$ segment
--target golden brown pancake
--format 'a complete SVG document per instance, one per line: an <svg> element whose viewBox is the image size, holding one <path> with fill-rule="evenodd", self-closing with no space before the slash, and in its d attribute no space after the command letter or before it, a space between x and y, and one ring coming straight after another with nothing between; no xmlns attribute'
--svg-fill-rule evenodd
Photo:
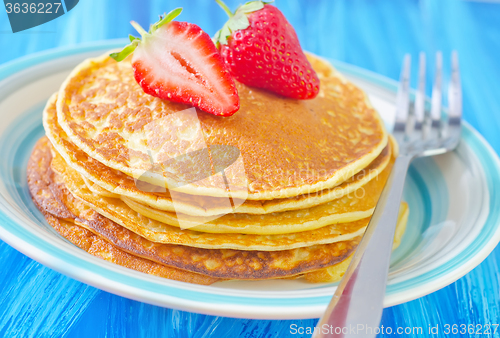
<svg viewBox="0 0 500 338"><path fill-rule="evenodd" d="M370 181L364 186L350 194L338 199L309 208L259 215L231 213L217 218L193 216L173 212L158 210L141 204L122 196L121 200L131 209L140 214L163 223L183 228L190 228L198 231L220 233L269 234L276 234L293 233L317 229L332 224L353 222L371 216L392 167L392 161L376 178ZM73 193L85 199L79 191L71 189ZM88 198L87 201L99 208L92 198ZM106 204L111 207L115 202L107 199Z"/></svg>
<svg viewBox="0 0 500 338"><path fill-rule="evenodd" d="M378 180L372 180L356 194L347 195L340 199L311 208L263 215L228 214L212 220L198 217L183 215L183 227L198 231L210 233L227 233L269 235L287 234L315 230L333 224L354 222L371 216L389 173L389 167L379 175ZM53 165L57 165L56 170L61 173L65 172L64 178L69 190L101 213L127 227L137 223L144 224L139 219L147 213L147 227L159 233L164 232L166 226L180 227L175 213L148 209L141 209L141 205L125 199L121 200L96 195L88 190L83 182L73 170L62 161L53 161ZM161 241L161 238L149 238L156 241Z"/></svg>
<svg viewBox="0 0 500 338"><path fill-rule="evenodd" d="M296 276L306 276L311 272L339 263L350 255L361 237L348 241L297 249L271 252L228 250L208 250L176 245L161 244L149 241L100 215L69 194L57 178L43 165L51 160L51 152L46 138L42 138L36 145L28 166L28 180L34 200L39 208L47 215L47 210L43 210L40 206L55 206L56 213L61 210L60 204L73 217L75 224L63 223L62 227L57 228L60 223L54 223L52 219L48 221L62 234L86 250L90 242L96 242L97 248L88 251L93 254L112 261L141 271L154 273L173 279L204 284L209 284L217 278L230 279L252 279L285 278ZM148 261L156 262L167 267L174 267L178 270L164 270ZM56 195L62 197L56 202L45 202L44 199L54 199ZM90 234L80 227L88 229L96 236L89 240ZM47 179L49 174L53 179ZM107 242L100 242L103 238ZM105 246L108 242L112 246ZM140 256L144 261L138 260ZM178 269L192 271L187 272Z"/></svg>
<svg viewBox="0 0 500 338"><path fill-rule="evenodd" d="M84 176L81 176L81 177L85 183L86 187L93 193L100 196L115 198L120 198L120 195L111 192L94 183L94 182L88 179Z"/></svg>
<svg viewBox="0 0 500 338"><path fill-rule="evenodd" d="M75 217L76 225L83 226L120 249L140 257L145 258L164 265L223 279L264 279L291 276L315 270L338 263L347 257L354 249L360 238L358 237L350 241L321 245L316 245L305 248L270 252L215 249L210 250L179 245L162 244L152 242L122 227L97 213L69 194L64 192L64 186L57 182L53 188L61 189L62 193L66 198L61 201ZM50 155L50 147L46 146L46 142L43 138L37 145L33 154L42 151L45 157ZM40 171L39 166L30 165L29 177L33 168ZM54 195L46 194L39 194L38 197L47 196L52 199ZM54 203L41 203L45 205L51 205ZM36 162L32 156L31 163Z"/></svg>
<svg viewBox="0 0 500 338"><path fill-rule="evenodd" d="M86 186L82 179L69 166L65 165L61 157L56 154L52 161L51 168L57 173L56 180L74 195L88 206L105 217L149 240L160 243L177 244L210 249L228 249L274 251L349 240L362 234L369 220L368 218L353 222L333 224L319 229L292 234L288 233L273 235L261 235L234 233L207 233L195 231L191 229L182 229L147 218L135 212L119 199L107 198L93 194ZM67 202L66 205L71 205L77 202Z"/></svg>
<svg viewBox="0 0 500 338"><path fill-rule="evenodd" d="M168 265L214 277L225 279L269 279L295 275L315 270L338 263L344 259L355 249L361 237L357 237L352 240L289 250L275 251L246 251L227 249L204 249L178 245L162 244L149 241L138 235L126 229L96 213L92 213L95 218L90 218L78 224L86 227L109 241L119 248L145 258ZM80 221L84 217L79 217Z"/></svg>
<svg viewBox="0 0 500 338"><path fill-rule="evenodd" d="M67 199L60 200L65 194L50 178L52 174L49 165L51 156L48 139L44 137L37 142L29 161L27 171L29 189L36 206L41 210L47 221L59 234L80 248L95 256L113 263L145 273L174 280L198 284L209 285L219 280L219 279L160 264L128 253L120 249L88 230L74 223L76 216L66 207Z"/></svg>
<svg viewBox="0 0 500 338"><path fill-rule="evenodd" d="M343 261L332 266L321 269L304 274L305 279L309 282L316 283L330 283L340 281L348 267L351 261L353 253L348 258ZM403 202L401 205L398 216L398 221L395 234L392 250L394 250L400 245L403 235L405 231L409 214L409 209L407 203Z"/></svg>
<svg viewBox="0 0 500 338"><path fill-rule="evenodd" d="M356 198L358 192L354 189L354 197L349 196L313 207L293 211L260 216L230 214L210 222L206 218L194 217L184 214L181 219L190 227L196 224L200 224L194 230L208 232L219 232L255 234L276 234L310 230L334 223L355 221L370 216L372 212L385 181L378 178L374 181L373 176L377 177L378 169L382 166L387 166L386 161L390 153L390 148L384 151L384 157L374 161L374 166L357 175L332 190L333 193L338 189L346 191L352 190L352 186L359 189L359 183L364 180L363 176L370 176L371 181L361 191L368 190L368 197ZM136 188L132 178L123 174L115 176L116 170L110 170L99 162L92 159L86 162L87 156L61 135L65 134L57 125L53 108L49 104L46 110L44 122L49 136L54 144L63 144L56 149L63 149L62 154L66 154L66 160L80 172L94 172L91 176L94 180L100 173L101 181L112 181L119 176L120 187L128 186L124 190L131 191ZM122 196L127 205L143 215L174 226L179 226L178 219L175 212L162 212L153 208L146 210L149 205L143 206L142 202ZM104 197L113 197L111 193L100 193ZM150 194L157 202L161 197ZM86 184L92 191L96 192L92 185ZM105 215L110 216L109 212ZM254 203L258 201L249 201Z"/></svg>
<svg viewBox="0 0 500 338"><path fill-rule="evenodd" d="M27 180L31 195L37 206L42 212L48 212L59 218L70 219L74 216L73 215L60 200L61 195L59 190L52 189L48 178L52 171L50 167L52 159L52 155L50 151L50 142L45 136L38 141L33 150L28 163L27 170ZM56 198L55 194L59 194Z"/></svg>
<svg viewBox="0 0 500 338"><path fill-rule="evenodd" d="M86 251L92 255L115 264L119 265L141 272L169 279L174 280L197 284L208 285L220 280L215 278L171 267L160 264L128 253L120 249L88 230L69 221L55 217L49 214L45 214L46 221L61 235L77 246Z"/></svg>
<svg viewBox="0 0 500 338"><path fill-rule="evenodd" d="M155 209L182 213L195 216L206 216L230 213L266 214L268 213L302 209L328 202L355 191L377 176L388 164L395 142L390 142L378 157L368 166L349 178L338 186L313 193L280 199L258 201L254 200L246 200L235 209L228 204L226 199L205 197L176 193L175 204L168 191L164 193L145 192L138 188L135 181L132 177L110 168L89 156L70 141L63 129L58 124L55 106L56 94L54 94L48 102L44 112L44 125L47 135L58 152L70 166L80 173L86 182L88 188L93 192L106 197L117 197L121 195L139 203L147 205Z"/></svg>
<svg viewBox="0 0 500 338"><path fill-rule="evenodd" d="M201 181L190 182L192 167L209 168L216 173L213 150L210 157L198 157L186 162L177 162L161 172L151 172L151 162L159 166L167 160L214 145L235 146L241 153L245 172L242 176L242 165L231 165L224 172L231 188L231 197L253 200L263 200L290 197L322 190L336 186L367 166L380 154L387 144L387 134L380 118L368 101L364 92L331 70L331 76L321 77L321 91L314 100L293 100L237 83L241 109L234 116L222 118L198 111L196 123L178 112L186 110L188 106L158 99L144 93L135 80L129 60L117 63L106 55L99 58L86 60L76 68L62 85L57 102L58 121L71 141L91 157L112 168L137 178L148 172L150 181L161 186L172 186L178 191L196 195L228 197L227 185L221 185L221 176L214 175ZM189 183L179 187L179 182Z"/></svg>

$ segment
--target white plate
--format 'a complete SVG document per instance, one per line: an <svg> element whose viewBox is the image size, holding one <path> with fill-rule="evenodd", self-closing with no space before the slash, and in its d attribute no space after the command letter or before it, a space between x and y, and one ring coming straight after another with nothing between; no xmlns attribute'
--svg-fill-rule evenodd
<svg viewBox="0 0 500 338"><path fill-rule="evenodd" d="M219 282L211 286L201 286L154 277L121 267L96 258L77 248L57 234L46 222L31 200L26 183L26 164L34 143L44 134L42 126L42 109L49 96L58 89L64 78L76 64L86 58L123 45L125 41L109 41L40 53L0 66L0 150L2 157L0 168L0 238L18 250L41 263L70 277L118 295L161 306L214 315L266 319L312 318L321 316L335 289L335 284L311 284L300 280L248 281ZM472 127L465 123L461 143L456 151L438 157L416 160L410 169L405 192L405 199L410 205L409 223L401 245L393 254L385 305L392 306L426 295L455 281L480 263L494 248L500 240L500 208L500 195L493 188L500 186L500 163L494 151ZM365 89L390 129L394 112L395 95L397 84L393 81L361 69L338 62L332 63L350 79Z"/></svg>

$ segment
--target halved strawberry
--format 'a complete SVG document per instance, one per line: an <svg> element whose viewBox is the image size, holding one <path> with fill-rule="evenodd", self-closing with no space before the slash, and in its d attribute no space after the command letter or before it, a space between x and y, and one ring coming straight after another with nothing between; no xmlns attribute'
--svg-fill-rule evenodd
<svg viewBox="0 0 500 338"><path fill-rule="evenodd" d="M222 57L226 65L235 79L247 85L266 89L285 96L297 99L312 99L319 93L320 80L303 52L295 31L279 9L262 1L252 1L240 6L234 13L220 0L215 0L229 15L229 20L216 34L214 39L221 52Z"/></svg>
<svg viewBox="0 0 500 338"><path fill-rule="evenodd" d="M193 23L171 21L181 13L182 8L177 8L169 13L157 23L153 24L148 32L135 22L130 22L141 35L141 38L130 36L131 43L120 52L109 55L117 61L121 61L133 52L132 64L135 78L146 93L163 99L192 105L214 115L229 116L235 113L239 108L239 99L233 79L224 66L218 50L207 33Z"/></svg>

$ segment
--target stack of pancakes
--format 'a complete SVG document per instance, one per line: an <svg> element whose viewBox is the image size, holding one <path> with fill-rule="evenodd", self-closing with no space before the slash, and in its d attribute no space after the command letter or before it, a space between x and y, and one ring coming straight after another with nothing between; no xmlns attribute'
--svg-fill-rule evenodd
<svg viewBox="0 0 500 338"><path fill-rule="evenodd" d="M49 101L44 111L43 120L46 136L36 144L28 166L28 182L33 199L48 221L61 235L88 252L109 261L144 272L172 279L202 284L231 279L238 280L306 277L311 282L333 281L341 277L368 223L396 156L397 146L387 133L380 118L368 101L364 92L349 82L327 63L313 56L308 56L321 81L320 94L313 100L294 100L236 83L242 108L232 117L217 117L184 105L159 99L144 93L135 80L130 62L117 63L106 55L85 61L76 68ZM395 245L403 235L408 213L407 205L402 204Z"/></svg>

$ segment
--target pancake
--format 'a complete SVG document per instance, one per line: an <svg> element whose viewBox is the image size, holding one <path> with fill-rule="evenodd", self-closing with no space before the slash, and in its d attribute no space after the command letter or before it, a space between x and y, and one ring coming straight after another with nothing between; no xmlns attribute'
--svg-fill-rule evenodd
<svg viewBox="0 0 500 338"><path fill-rule="evenodd" d="M139 203L161 210L172 211L195 216L207 216L233 213L262 214L308 208L340 198L355 191L377 176L388 165L395 143L391 142L372 163L339 185L330 189L326 189L318 192L281 199L254 201L248 200L240 203L236 209L227 204L227 199L205 197L176 193L174 202L168 191L164 193L145 192L138 188L136 182L132 177L110 168L89 156L70 141L63 129L58 125L55 105L56 93L49 100L44 111L44 125L47 135L58 152L70 166L81 174L90 190L95 193L107 197L117 197L121 195Z"/></svg>
<svg viewBox="0 0 500 338"><path fill-rule="evenodd" d="M313 271L340 262L353 252L361 237L356 237L351 240L321 245L314 245L290 250L270 251L247 251L227 249L205 249L179 245L165 244L152 242L126 229L88 208L78 219L78 224L87 228L105 238L116 246L124 250L160 263L213 277L227 279L260 279L277 278L296 275L309 271Z"/></svg>
<svg viewBox="0 0 500 338"><path fill-rule="evenodd" d="M99 58L87 60L75 68L61 87L57 102L57 120L72 142L90 156L107 166L136 178L143 178L154 184L189 194L252 200L264 200L290 197L315 192L334 187L369 165L385 148L388 137L382 122L363 91L347 81L329 68L331 76L321 77L321 91L314 100L294 100L236 83L240 99L240 109L234 116L221 118L199 111L195 113L188 106L159 99L144 93L134 78L129 59L118 63L106 55ZM240 155L235 162L223 170L224 178L217 163L230 163L227 153L217 154L211 148L216 145L231 147ZM212 176L198 180L200 172L193 173L194 168L212 172ZM207 156L190 156L205 149L209 150Z"/></svg>
<svg viewBox="0 0 500 338"><path fill-rule="evenodd" d="M59 197L63 196L64 192L54 185L49 178L52 174L49 165L51 157L48 139L43 137L35 147L28 164L27 172L29 189L36 206L40 209L48 223L62 236L88 253L107 261L132 269L157 276L174 280L198 284L208 285L220 280L220 279L207 276L160 264L128 253L120 249L88 230L74 223L76 216L70 211Z"/></svg>
<svg viewBox="0 0 500 338"><path fill-rule="evenodd" d="M350 222L371 216L393 164L393 158L388 165L380 172L376 172L376 178L371 180L367 184L348 194L338 199L308 208L271 213L260 215L233 213L216 217L203 217L187 215L180 212L171 212L156 209L135 201L124 196L119 197L131 208L142 215L160 222L184 228L193 228L198 231L213 232L271 234L297 232L316 229L329 224Z"/></svg>
<svg viewBox="0 0 500 338"><path fill-rule="evenodd" d="M209 285L221 279L207 276L163 265L128 253L120 249L88 230L70 221L57 218L51 215L45 215L47 222L61 235L80 248L92 255L115 264L141 272L169 279L191 283L205 285Z"/></svg>
<svg viewBox="0 0 500 338"><path fill-rule="evenodd" d="M28 184L32 198L39 209L43 212L49 212L59 218L68 219L72 218L72 214L61 201L61 191L52 189L48 178L51 172L50 166L52 159L52 155L50 151L50 142L45 136L36 143L29 160L27 168L27 178Z"/></svg>
<svg viewBox="0 0 500 338"><path fill-rule="evenodd" d="M100 196L115 198L120 198L120 195L107 191L109 190L104 189L98 185L88 179L84 176L81 176L86 186L91 192Z"/></svg>
<svg viewBox="0 0 500 338"><path fill-rule="evenodd" d="M316 283L331 283L340 281L348 267L352 259L352 255L343 261L332 266L314 271L304 274L305 279L309 282ZM402 203L399 211L398 218L394 240L392 250L394 250L400 245L403 235L405 231L409 214L409 209L407 203Z"/></svg>
<svg viewBox="0 0 500 338"><path fill-rule="evenodd" d="M56 154L52 162L51 168L58 174L54 180L64 187L66 192L63 196L66 205L75 210L86 208L91 209L131 231L153 242L175 244L210 249L227 249L273 251L286 250L320 244L324 244L350 240L363 234L370 219L366 218L353 222L332 224L319 229L297 233L289 233L273 235L263 235L232 233L206 233L185 229L185 230L150 219L135 212L119 199L108 198L97 196L87 189L85 184L78 174L69 167L64 165L64 160ZM83 208L82 201L87 205ZM78 198L74 200L73 195Z"/></svg>
<svg viewBox="0 0 500 338"><path fill-rule="evenodd" d="M52 155L46 138L42 138L35 147L28 165L28 183L35 203L42 211L52 225L64 236L90 253L118 264L168 278L202 284L209 284L219 279L253 279L286 278L305 276L341 262L351 255L360 238L326 245L315 245L305 248L272 252L198 249L184 246L155 243L147 240L109 220L83 204L66 191L64 187L46 165L51 159ZM61 212L61 205L74 222L51 217L49 212ZM42 209L41 205L47 206L48 210ZM398 229L402 225L398 222ZM55 196L64 197L60 199Z"/></svg>
<svg viewBox="0 0 500 338"><path fill-rule="evenodd" d="M265 239L264 234L269 236L280 234L286 235L295 232L304 232L322 228L326 226L330 228L337 223L339 227L349 227L349 223L354 224L354 221L369 217L372 213L390 171L389 165L376 179L369 182L358 195L347 195L340 199L310 209L272 214L260 215L228 214L204 224L205 219L194 218L193 222L201 222L189 229L199 231L211 230L213 236L217 233L223 235L236 234L247 241L253 237L248 234L254 234L257 244ZM78 173L68 166L60 156L56 155L51 164L53 170L60 174L70 192L88 204L95 210L123 226L155 242L166 242L171 243L173 233L185 234L190 232L183 231L175 226L146 217L135 211L122 201L114 198L108 198L94 194L88 189ZM171 218L173 224L177 219L174 213ZM275 245L276 236L269 244ZM235 245L234 241L226 245ZM330 224L327 220L333 220Z"/></svg>
<svg viewBox="0 0 500 338"><path fill-rule="evenodd" d="M28 177L38 176L43 179L28 179L30 192L40 191L45 192L31 195L38 206L43 205L49 206L62 203L71 214L76 225L83 227L107 241L117 248L138 257L142 258L168 266L216 278L229 279L257 279L280 278L297 275L323 268L340 262L351 254L361 238L357 237L350 241L346 241L322 245L314 245L304 248L269 252L261 251L250 251L215 249L211 250L179 245L164 244L152 242L124 228L99 214L66 192L64 186L55 178L48 178L49 174L54 177L46 168L41 168L41 162L38 158L51 158L51 153L46 139L42 138L35 147L28 166ZM61 190L61 195L66 196L57 203L42 201L46 198L51 199L55 198L55 194L47 193L52 190ZM74 231L79 231L79 228L70 228L68 224L67 236L70 237ZM77 239L83 237L76 234ZM46 215L48 211L42 209Z"/></svg>

